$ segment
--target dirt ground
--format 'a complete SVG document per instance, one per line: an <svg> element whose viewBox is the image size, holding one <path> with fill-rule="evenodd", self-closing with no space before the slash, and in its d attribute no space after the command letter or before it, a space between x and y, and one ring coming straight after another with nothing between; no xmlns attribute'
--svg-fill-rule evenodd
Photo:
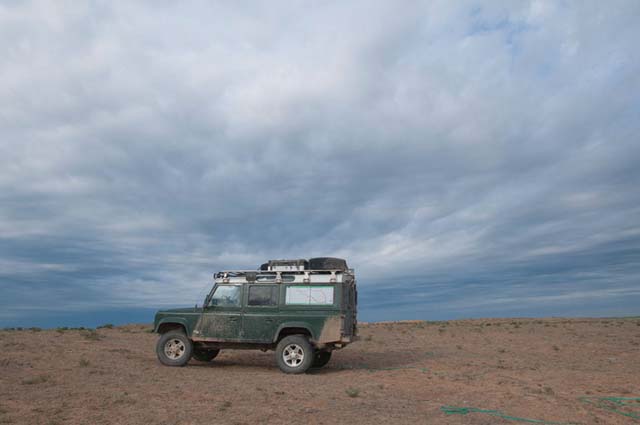
<svg viewBox="0 0 640 425"><path fill-rule="evenodd" d="M184 369L161 366L153 352L157 336L149 332L149 325L132 325L94 331L80 330L0 330L3 354L0 360L0 424L158 424L162 425L282 423L369 424L376 423L481 424L528 423L616 424L640 423L640 381L640 318L616 319L495 319L442 322L404 322L361 324L361 340L336 353L326 367L304 375L285 375L276 368L273 352L247 351L223 351L211 364L192 360Z"/></svg>

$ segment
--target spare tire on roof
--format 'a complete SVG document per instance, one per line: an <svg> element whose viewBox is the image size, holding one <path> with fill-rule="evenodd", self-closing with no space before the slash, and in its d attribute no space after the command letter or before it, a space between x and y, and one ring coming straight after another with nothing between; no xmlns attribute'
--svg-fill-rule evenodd
<svg viewBox="0 0 640 425"><path fill-rule="evenodd" d="M261 263L260 270L263 271L264 271L268 270L268 265L269 267L268 263L263 263L262 265Z"/></svg>
<svg viewBox="0 0 640 425"><path fill-rule="evenodd" d="M348 270L347 262L343 259L330 257L318 257L316 258L311 258L309 261L309 265L311 270Z"/></svg>

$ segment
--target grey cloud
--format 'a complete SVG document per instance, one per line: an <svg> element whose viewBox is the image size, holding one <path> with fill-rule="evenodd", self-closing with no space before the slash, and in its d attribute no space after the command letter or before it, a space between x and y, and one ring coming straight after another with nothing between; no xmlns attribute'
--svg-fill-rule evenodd
<svg viewBox="0 0 640 425"><path fill-rule="evenodd" d="M544 303L540 293L605 293L609 285L636 286L640 201L638 193L640 62L635 44L640 35L634 20L639 11L637 3L621 1L612 6L595 3L426 3L400 9L392 2L313 5L260 2L242 6L194 2L186 5L30 3L0 5L0 129L0 282L5 310L23 311L25 305L55 309L192 303L218 267L254 267L269 257L345 255L360 273L365 309L384 310L374 298L382 286L399 279L410 294L438 294L432 282L446 282L446 292L464 298L455 314L487 314L491 310L474 309L466 284L481 275L483 293ZM412 305L411 298L397 297L386 305L391 317L394 303ZM416 306L412 314L426 318L429 312ZM598 273L598 279L584 279L584 272ZM571 290L562 289L561 282L571 281ZM557 310L572 311L568 301Z"/></svg>

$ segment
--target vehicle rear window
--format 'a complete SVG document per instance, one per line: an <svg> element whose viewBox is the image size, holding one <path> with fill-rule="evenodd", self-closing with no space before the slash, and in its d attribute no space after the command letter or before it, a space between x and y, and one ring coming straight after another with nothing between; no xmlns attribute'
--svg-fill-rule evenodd
<svg viewBox="0 0 640 425"><path fill-rule="evenodd" d="M278 286L274 285L252 285L249 287L248 300L248 306L273 306L277 305L278 301Z"/></svg>
<svg viewBox="0 0 640 425"><path fill-rule="evenodd" d="M293 285L286 288L286 304L295 305L332 305L334 300L334 286L321 286Z"/></svg>

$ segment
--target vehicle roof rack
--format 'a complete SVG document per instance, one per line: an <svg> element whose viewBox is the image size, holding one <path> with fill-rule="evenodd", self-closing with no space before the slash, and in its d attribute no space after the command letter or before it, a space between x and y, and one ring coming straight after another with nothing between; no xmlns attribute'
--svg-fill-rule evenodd
<svg viewBox="0 0 640 425"><path fill-rule="evenodd" d="M339 283L346 282L353 279L353 270L337 270L303 270L287 271L253 270L232 270L220 271L214 275L214 280L219 283L243 283L247 282L262 283Z"/></svg>

